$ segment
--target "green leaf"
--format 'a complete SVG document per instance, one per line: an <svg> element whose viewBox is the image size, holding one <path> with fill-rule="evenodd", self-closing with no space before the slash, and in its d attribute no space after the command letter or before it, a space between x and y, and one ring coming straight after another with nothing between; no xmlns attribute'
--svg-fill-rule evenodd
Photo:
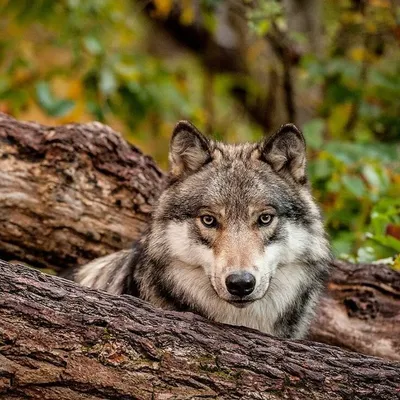
<svg viewBox="0 0 400 400"><path fill-rule="evenodd" d="M389 247L393 249L397 252L400 252L400 240L398 240L395 238L391 236L385 235L387 236L379 235L375 235L371 237L371 239L376 241L381 244L387 247Z"/></svg>
<svg viewBox="0 0 400 400"><path fill-rule="evenodd" d="M351 253L354 239L354 235L351 233L342 231L337 234L335 238L332 239L332 248L335 256L338 257L342 258Z"/></svg>
<svg viewBox="0 0 400 400"><path fill-rule="evenodd" d="M385 169L377 167L370 164L363 165L362 171L364 176L368 183L372 188L374 190L378 193L387 189L388 183L388 179Z"/></svg>
<svg viewBox="0 0 400 400"><path fill-rule="evenodd" d="M105 95L109 95L116 91L117 86L117 82L114 73L110 68L106 67L101 70L100 75L99 87L101 92Z"/></svg>
<svg viewBox="0 0 400 400"><path fill-rule="evenodd" d="M325 125L324 121L320 118L316 118L306 123L303 127L303 133L306 139L308 146L312 149L321 149L323 142L323 132Z"/></svg>
<svg viewBox="0 0 400 400"><path fill-rule="evenodd" d="M69 113L75 106L75 102L71 100L69 100L63 99L56 102L53 107L50 111L50 115L56 117L61 117Z"/></svg>
<svg viewBox="0 0 400 400"><path fill-rule="evenodd" d="M49 83L44 81L40 81L35 85L36 90L36 94L39 105L51 116L60 117L67 114L76 104L71 100L63 99L56 99L50 89Z"/></svg>
<svg viewBox="0 0 400 400"><path fill-rule="evenodd" d="M86 48L89 52L90 53L94 55L98 55L103 53L103 47L99 40L93 36L86 36L83 40L84 44Z"/></svg>
<svg viewBox="0 0 400 400"><path fill-rule="evenodd" d="M373 247L368 246L366 247L362 247L358 249L357 254L357 261L361 263L368 263L373 262L377 258Z"/></svg>
<svg viewBox="0 0 400 400"><path fill-rule="evenodd" d="M366 192L366 188L364 182L359 177L347 175L342 176L342 182L345 188L356 197L361 199Z"/></svg>
<svg viewBox="0 0 400 400"><path fill-rule="evenodd" d="M329 160L325 158L318 158L318 159L310 161L308 164L310 174L313 180L321 180L328 179L331 175L334 170L334 166L331 160Z"/></svg>
<svg viewBox="0 0 400 400"><path fill-rule="evenodd" d="M0 94L9 90L10 86L11 83L9 78L5 76L0 76Z"/></svg>

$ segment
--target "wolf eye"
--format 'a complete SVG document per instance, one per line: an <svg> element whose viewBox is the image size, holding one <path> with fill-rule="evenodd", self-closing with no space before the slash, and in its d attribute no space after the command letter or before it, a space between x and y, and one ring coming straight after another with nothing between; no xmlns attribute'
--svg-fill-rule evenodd
<svg viewBox="0 0 400 400"><path fill-rule="evenodd" d="M261 226L267 226L271 223L273 219L273 215L271 214L261 214L258 219L258 224Z"/></svg>
<svg viewBox="0 0 400 400"><path fill-rule="evenodd" d="M217 222L215 218L213 216L209 215L204 215L200 217L202 224L208 228L211 228L216 226Z"/></svg>

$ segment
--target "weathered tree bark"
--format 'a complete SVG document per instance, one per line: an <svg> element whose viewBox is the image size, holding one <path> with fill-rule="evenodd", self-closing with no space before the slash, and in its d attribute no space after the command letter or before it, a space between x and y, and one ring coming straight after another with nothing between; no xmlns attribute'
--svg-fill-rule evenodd
<svg viewBox="0 0 400 400"><path fill-rule="evenodd" d="M19 122L3 114L0 118L0 258L20 261L34 266L59 270L84 263L96 257L125 248L145 230L151 214L151 206L156 200L164 181L164 175L150 159L128 144L115 132L101 124L70 125L52 128L30 123ZM311 331L311 339L340 346L367 354L400 360L400 274L382 265L357 265L336 261L331 280Z"/></svg>
<svg viewBox="0 0 400 400"><path fill-rule="evenodd" d="M336 260L333 264L333 272L328 285L328 289L322 300L317 317L311 326L310 339L339 346L364 353L391 359L400 360L400 273L390 269L386 265L368 264L353 264Z"/></svg>
<svg viewBox="0 0 400 400"><path fill-rule="evenodd" d="M34 123L18 122L4 114L0 114L0 258L7 260L15 259L40 267L59 269L84 263L92 259L128 246L146 227L150 216L151 206L160 192L163 180L163 174L149 157L144 156L139 150L130 145L111 129L99 123L80 125L68 125L55 128L45 127Z"/></svg>
<svg viewBox="0 0 400 400"><path fill-rule="evenodd" d="M361 355L318 343L286 341L278 340L248 329L215 324L191 313L164 312L130 296L115 296L81 287L73 283L20 266L0 263L0 399L53 399L64 400L126 399L305 399L398 399L400 392L400 363Z"/></svg>

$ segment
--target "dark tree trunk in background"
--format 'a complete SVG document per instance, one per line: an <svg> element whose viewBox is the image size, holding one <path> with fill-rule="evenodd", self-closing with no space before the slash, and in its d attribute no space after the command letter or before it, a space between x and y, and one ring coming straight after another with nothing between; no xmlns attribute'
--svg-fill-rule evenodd
<svg viewBox="0 0 400 400"><path fill-rule="evenodd" d="M52 127L17 121L8 116L0 114L0 258L22 262L38 267L49 268L59 271L68 267L82 264L96 257L125 248L145 230L151 214L151 207L161 190L165 177L150 158L145 156L109 128L98 123ZM367 354L400 360L400 274L382 265L357 265L335 261L332 276L311 330L311 339L340 346Z"/></svg>
<svg viewBox="0 0 400 400"><path fill-rule="evenodd" d="M292 33L303 34L305 41L303 45L305 47L305 51L313 53L317 56L321 55L323 47L322 15L322 0L283 0L283 4L287 20L288 27Z"/></svg>
<svg viewBox="0 0 400 400"><path fill-rule="evenodd" d="M318 343L278 340L248 329L215 324L191 313L164 312L129 296L115 296L81 287L69 281L43 274L25 267L0 263L0 399L55 399L59 400L146 399L290 399L304 400L317 399L371 399L394 400L399 398L400 382L400 363L367 356Z"/></svg>

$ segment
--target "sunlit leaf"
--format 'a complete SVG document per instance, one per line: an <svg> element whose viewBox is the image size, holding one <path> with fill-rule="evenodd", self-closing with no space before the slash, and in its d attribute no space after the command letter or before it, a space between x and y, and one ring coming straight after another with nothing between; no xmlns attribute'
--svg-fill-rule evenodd
<svg viewBox="0 0 400 400"><path fill-rule="evenodd" d="M192 0L182 0L182 11L180 16L180 20L183 25L189 25L193 23L195 15L194 5Z"/></svg>
<svg viewBox="0 0 400 400"><path fill-rule="evenodd" d="M308 146L313 149L321 149L323 142L323 133L325 125L324 121L320 118L316 118L303 125L303 133L306 139Z"/></svg>
<svg viewBox="0 0 400 400"><path fill-rule="evenodd" d="M115 91L117 86L117 84L114 73L109 67L105 67L101 70L100 74L99 87L101 92L105 95L109 95Z"/></svg>
<svg viewBox="0 0 400 400"><path fill-rule="evenodd" d="M394 260L393 267L395 270L400 271L400 253L398 254L397 255Z"/></svg>
<svg viewBox="0 0 400 400"><path fill-rule="evenodd" d="M366 192L366 188L364 183L361 178L356 176L344 175L342 178L342 184L343 182L345 188L355 196L360 199Z"/></svg>
<svg viewBox="0 0 400 400"><path fill-rule="evenodd" d="M163 18L167 17L170 12L171 12L173 5L173 0L154 0L153 2L155 9L155 14L159 17L163 17Z"/></svg>
<svg viewBox="0 0 400 400"><path fill-rule="evenodd" d="M36 84L36 94L39 105L50 115L56 117L64 116L65 115L72 110L75 104L72 100L63 99L59 99L55 98L50 89L48 82L41 81Z"/></svg>
<svg viewBox="0 0 400 400"><path fill-rule="evenodd" d="M84 39L84 44L86 48L90 53L94 55L98 55L102 53L103 51L103 47L101 43L96 37L92 36L86 36Z"/></svg>

